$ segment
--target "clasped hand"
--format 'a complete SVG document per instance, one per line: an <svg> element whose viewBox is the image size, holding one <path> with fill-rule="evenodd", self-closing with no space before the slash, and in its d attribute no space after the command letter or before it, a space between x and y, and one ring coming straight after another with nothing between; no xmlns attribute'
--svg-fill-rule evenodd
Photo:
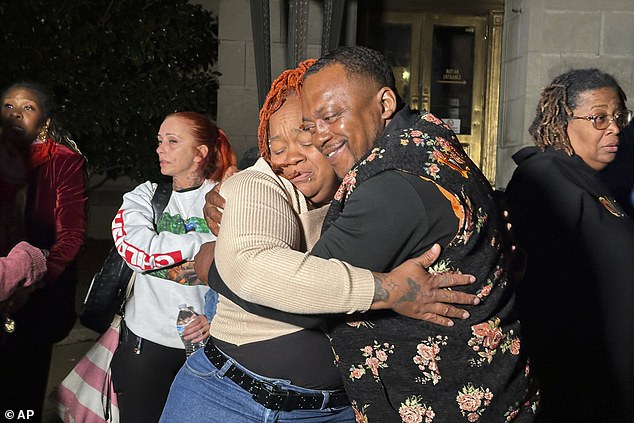
<svg viewBox="0 0 634 423"><path fill-rule="evenodd" d="M371 309L391 309L401 315L416 319L423 320L443 326L454 326L452 318L465 319L471 315L465 310L451 304L476 305L481 301L476 295L451 290L452 287L470 285L477 279L471 275L447 272L432 274L425 270L438 259L441 249L439 244L435 244L420 256L406 261L388 273L374 273L375 279L375 297Z"/></svg>

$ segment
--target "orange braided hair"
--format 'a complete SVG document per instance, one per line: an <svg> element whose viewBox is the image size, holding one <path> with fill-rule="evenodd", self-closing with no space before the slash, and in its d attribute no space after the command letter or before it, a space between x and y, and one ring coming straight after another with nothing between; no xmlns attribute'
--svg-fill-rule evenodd
<svg viewBox="0 0 634 423"><path fill-rule="evenodd" d="M258 142L259 154L268 161L270 158L270 153L268 143L268 132L269 122L271 115L281 108L290 93L300 94L303 78L306 71L316 60L314 59L308 59L301 62L296 68L286 70L279 75L272 83L264 103L259 113Z"/></svg>

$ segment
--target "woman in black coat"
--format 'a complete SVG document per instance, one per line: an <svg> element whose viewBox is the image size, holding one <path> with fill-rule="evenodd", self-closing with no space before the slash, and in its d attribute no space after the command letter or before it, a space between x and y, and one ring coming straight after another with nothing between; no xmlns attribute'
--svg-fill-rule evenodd
<svg viewBox="0 0 634 423"><path fill-rule="evenodd" d="M632 369L634 325L634 224L598 177L598 172L611 162L620 148L618 133L630 122L632 113L625 108L625 94L613 77L596 69L571 70L559 76L542 92L535 119L529 130L537 146L524 148L513 156L518 166L506 190L510 215L519 245L526 252L527 264L524 280L519 285L518 297L525 345L530 357L531 366L540 383L543 417L549 422L634 422L632 390Z"/></svg>

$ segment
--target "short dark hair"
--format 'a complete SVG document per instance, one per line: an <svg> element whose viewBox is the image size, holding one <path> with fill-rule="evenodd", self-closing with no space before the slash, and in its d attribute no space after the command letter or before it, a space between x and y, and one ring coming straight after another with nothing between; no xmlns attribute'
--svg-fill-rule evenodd
<svg viewBox="0 0 634 423"><path fill-rule="evenodd" d="M56 142L62 144L83 155L68 131L61 126L53 116L55 112L56 103L53 90L49 87L41 83L29 81L23 81L10 84L2 93L2 98L6 97L9 91L16 89L24 89L29 91L35 96L42 115L39 124L41 125L45 123L47 119L51 119L47 129L47 136L51 138Z"/></svg>
<svg viewBox="0 0 634 423"><path fill-rule="evenodd" d="M362 46L342 46L334 50L319 58L306 72L304 78L316 73L322 69L331 65L340 64L344 67L347 75L351 77L358 76L362 76L367 77L373 80L381 87L388 87L395 93L397 100L397 109L403 107L403 102L396 88L395 78L390 64L383 54L373 49Z"/></svg>
<svg viewBox="0 0 634 423"><path fill-rule="evenodd" d="M2 99L6 96L9 91L16 89L24 89L29 91L37 97L36 99L42 113L41 121L37 124L43 124L47 119L52 117L53 111L55 107L54 95L52 90L48 86L35 82L23 81L14 83L5 89L2 93Z"/></svg>
<svg viewBox="0 0 634 423"><path fill-rule="evenodd" d="M613 88L619 97L622 107L625 107L626 95L614 77L596 68L574 69L559 75L543 90L537 106L534 120L529 128L529 132L534 139L536 145L542 149L551 146L556 149L564 150L571 156L574 152L567 134L567 126L573 109L577 108L580 95L585 92L592 90L604 88Z"/></svg>

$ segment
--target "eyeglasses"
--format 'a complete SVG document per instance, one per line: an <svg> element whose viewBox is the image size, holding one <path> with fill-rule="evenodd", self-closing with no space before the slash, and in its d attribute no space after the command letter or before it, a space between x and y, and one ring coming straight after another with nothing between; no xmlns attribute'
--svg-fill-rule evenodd
<svg viewBox="0 0 634 423"><path fill-rule="evenodd" d="M623 110L617 112L612 115L606 114L593 115L585 116L578 116L570 115L571 119L580 119L584 120L591 121L593 126L597 130L604 130L608 128L611 122L615 122L617 126L621 129L625 128L632 120L633 114L632 110Z"/></svg>

